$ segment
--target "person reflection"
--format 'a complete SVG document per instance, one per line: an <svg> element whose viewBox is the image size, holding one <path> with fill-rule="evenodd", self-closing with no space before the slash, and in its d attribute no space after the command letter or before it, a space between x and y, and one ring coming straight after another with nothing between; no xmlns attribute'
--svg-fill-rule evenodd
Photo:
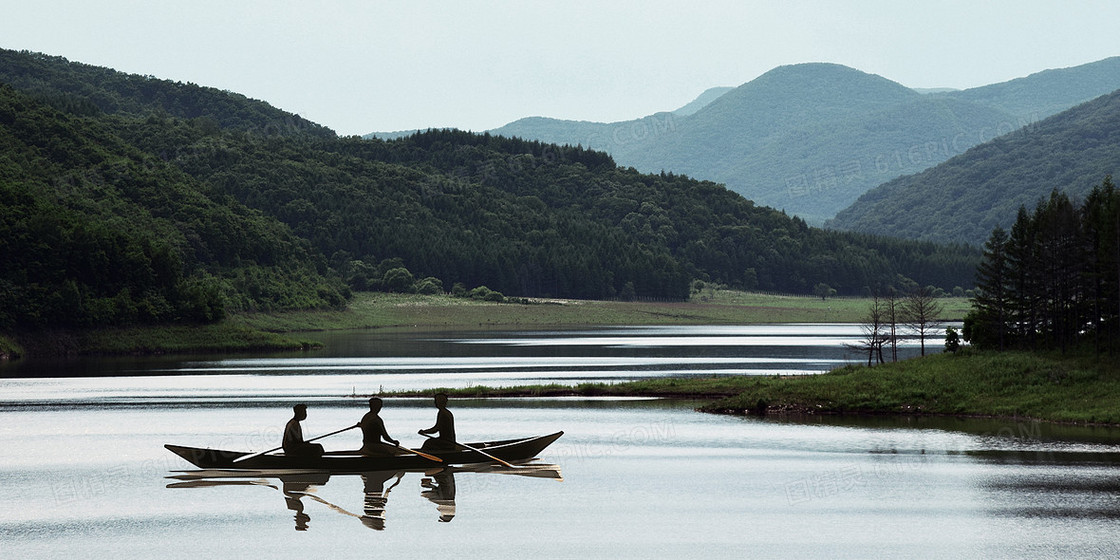
<svg viewBox="0 0 1120 560"><path fill-rule="evenodd" d="M290 477L279 477L282 484L282 491L288 509L294 511L295 531L308 531L310 517L304 510L302 498L310 492L313 486L325 484L326 478L302 476L294 476Z"/></svg>
<svg viewBox="0 0 1120 560"><path fill-rule="evenodd" d="M420 448L425 451L435 452L442 451L453 451L457 449L453 414L447 409L448 396L443 392L435 394L434 401L437 411L436 424L428 429L422 429L417 432L421 435L439 434L435 437L426 440Z"/></svg>
<svg viewBox="0 0 1120 560"><path fill-rule="evenodd" d="M439 514L439 522L449 522L455 517L455 485L454 474L446 469L428 478L423 478L420 485L429 490L421 491L421 495L437 505L437 510Z"/></svg>
<svg viewBox="0 0 1120 560"><path fill-rule="evenodd" d="M363 525L371 529L380 530L385 530L385 514L389 492L399 484L404 476L404 472L382 471L361 473L364 490L364 501L363 514L360 519ZM385 482L396 475L397 479L387 490L384 486Z"/></svg>

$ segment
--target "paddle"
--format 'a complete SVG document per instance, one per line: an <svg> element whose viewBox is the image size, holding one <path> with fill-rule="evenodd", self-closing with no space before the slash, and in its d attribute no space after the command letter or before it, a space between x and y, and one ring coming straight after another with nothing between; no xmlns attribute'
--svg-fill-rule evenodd
<svg viewBox="0 0 1120 560"><path fill-rule="evenodd" d="M455 441L454 444L487 457L503 465L512 469L517 469L520 468L506 461L479 449ZM436 439L435 437L428 434L421 434L431 439Z"/></svg>
<svg viewBox="0 0 1120 560"><path fill-rule="evenodd" d="M247 455L244 455L233 460L232 462L237 463L252 458L283 449L283 446L279 446L271 449ZM321 439L359 427L360 425L356 424L327 434L322 435L306 440L305 443L309 443Z"/></svg>
<svg viewBox="0 0 1120 560"><path fill-rule="evenodd" d="M399 443L395 446L403 450L414 454L421 457L437 462L443 462L442 458L415 450L403 446L399 444Z"/></svg>

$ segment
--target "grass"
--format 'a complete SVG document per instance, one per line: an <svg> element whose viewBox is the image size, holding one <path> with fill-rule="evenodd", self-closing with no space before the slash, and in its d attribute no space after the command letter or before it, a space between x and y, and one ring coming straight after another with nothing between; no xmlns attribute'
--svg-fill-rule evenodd
<svg viewBox="0 0 1120 560"><path fill-rule="evenodd" d="M553 386L533 386L502 388L477 387L445 390L454 397L542 396L574 395L591 396L641 396L715 399L700 410L736 414L911 414L1030 418L1044 421L1120 425L1120 367L1107 357L1040 354L1025 352L982 352L966 350L956 354L941 354L873 367L847 366L822 375L787 377L765 377L751 376L652 380L614 384L585 384L574 387ZM431 394L427 391L400 395Z"/></svg>
<svg viewBox="0 0 1120 560"><path fill-rule="evenodd" d="M376 293L357 293L346 310L338 311L303 311L279 313L250 313L234 315L228 321L249 328L272 332L287 332L390 327L443 328L504 327L538 327L584 325L633 325L734 324L810 322L859 322L866 313L871 300L863 298L831 298L825 301L815 297L749 293L724 290L705 290L685 302L637 302L540 299L531 304L485 302L448 296ZM967 298L944 298L945 320L961 320L968 311Z"/></svg>
<svg viewBox="0 0 1120 560"><path fill-rule="evenodd" d="M685 302L636 302L539 299L526 303L495 303L438 295L356 293L346 309L234 314L219 324L194 326L157 326L74 331L23 333L0 340L0 354L9 346L17 350L22 343L26 355L127 354L227 352L254 350L296 350L318 347L314 332L350 329L391 328L466 329L498 327L507 329L607 325L678 325L784 323L797 322L859 322L868 309L868 298L831 298L825 301L815 297L765 294L706 289ZM961 320L969 305L965 298L943 298L946 320Z"/></svg>
<svg viewBox="0 0 1120 560"><path fill-rule="evenodd" d="M816 413L910 413L1020 417L1061 422L1120 424L1120 369L1110 359L1093 356L1043 355L1025 352L964 352L958 354L943 354L876 367L848 366L823 375L793 379L761 379L740 394L710 404L703 409L739 412L758 411L761 402L769 409Z"/></svg>
<svg viewBox="0 0 1120 560"><path fill-rule="evenodd" d="M319 342L299 339L274 333L254 330L228 322L218 324L191 326L166 326L42 332L26 339L27 355L107 355L224 352L255 350L304 350L320 346Z"/></svg>

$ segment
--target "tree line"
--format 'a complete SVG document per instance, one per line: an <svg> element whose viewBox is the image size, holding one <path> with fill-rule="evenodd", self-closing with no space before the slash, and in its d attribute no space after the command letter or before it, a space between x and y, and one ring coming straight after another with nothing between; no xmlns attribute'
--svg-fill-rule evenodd
<svg viewBox="0 0 1120 560"><path fill-rule="evenodd" d="M430 130L392 141L343 138L301 121L277 134L267 124L295 117L227 92L105 71L54 58L0 52L0 76L11 76L25 91L0 84L0 315L0 329L218 320L230 311L337 307L345 304L352 290L445 291L449 285L484 298L563 297L593 299L687 299L693 279L748 290L807 294L824 282L841 295L864 295L877 286L931 285L946 290L970 285L979 250L822 230L774 209L759 206L717 184L668 173L647 174L619 166L606 154L582 148L452 130Z"/></svg>
<svg viewBox="0 0 1120 560"><path fill-rule="evenodd" d="M1010 232L996 226L984 246L982 259L977 271L977 294L965 322L963 336L975 346L990 348L1050 348L1066 350L1081 344L1091 344L1097 351L1114 350L1120 338L1120 195L1109 175L1078 204L1061 192L1053 191L1047 199L1040 200L1032 212L1021 206Z"/></svg>

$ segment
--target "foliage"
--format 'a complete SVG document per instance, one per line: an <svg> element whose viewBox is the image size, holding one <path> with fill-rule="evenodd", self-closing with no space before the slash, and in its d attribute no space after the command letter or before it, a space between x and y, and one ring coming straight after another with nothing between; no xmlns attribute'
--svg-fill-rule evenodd
<svg viewBox="0 0 1120 560"><path fill-rule="evenodd" d="M996 226L1009 229L1019 206L1030 206L1056 188L1074 199L1086 196L1102 175L1117 172L1120 159L1120 92L1119 90L971 149L947 162L924 172L895 179L868 192L847 209L841 212L827 225L840 229L943 242L961 242L979 245Z"/></svg>
<svg viewBox="0 0 1120 560"><path fill-rule="evenodd" d="M940 414L1017 417L1066 422L1120 423L1120 373L1109 360L1082 354L1055 356L1016 351L994 352L962 350L868 368L860 366L847 366L826 374L785 379L757 378L735 396L704 406L707 411L753 411L760 400L769 403L769 410L799 413L869 413Z"/></svg>
<svg viewBox="0 0 1120 560"><path fill-rule="evenodd" d="M24 51L0 49L0 82L32 94L54 107L71 114L93 116L103 113L142 118L153 115L192 119L209 132L216 132L220 129L233 129L268 136L312 135L328 138L336 136L330 129L236 93L145 76L133 75L105 68L69 61L65 58Z"/></svg>
<svg viewBox="0 0 1120 560"><path fill-rule="evenodd" d="M215 321L228 309L293 308L343 304L335 288L318 273L310 248L281 224L209 189L179 170L130 145L118 135L120 122L108 117L91 118L65 114L0 85L0 292L5 303L0 309L0 328L85 327L141 323Z"/></svg>
<svg viewBox="0 0 1120 560"><path fill-rule="evenodd" d="M651 172L665 170L720 182L757 203L786 210L817 225L853 204L864 193L889 180L915 173L943 162L973 146L1093 98L1120 88L1120 57L1078 67L1041 73L1003 84L925 96L887 79L834 64L800 64L776 68L728 92L690 116L660 113L631 121L600 123L530 117L496 129L494 133L605 150L620 164ZM907 227L894 214L883 226ZM932 219L913 231L937 230ZM845 228L859 229L859 220L845 221ZM982 225L981 236L991 227L991 223ZM954 236L929 239L963 240Z"/></svg>
<svg viewBox="0 0 1120 560"><path fill-rule="evenodd" d="M1120 340L1120 196L1109 176L1091 191L1083 204L1075 206L1067 196L1054 190L1048 199L1039 201L1032 214L1022 207L1009 236L997 226L986 245L973 311L965 319L965 339L980 347L1067 348L1084 339L1091 339L1098 349L1111 348Z"/></svg>
<svg viewBox="0 0 1120 560"><path fill-rule="evenodd" d="M231 312L342 307L353 290L438 291L445 285L486 286L497 296L684 301L693 279L733 287L806 294L823 282L847 296L909 280L946 288L968 284L979 253L971 249L820 230L776 210L760 207L719 185L672 174L651 175L618 166L606 154L581 148L447 130L430 130L389 142L340 137L299 120L276 134L269 123L294 117L235 94L85 66L54 57L0 50L0 76L31 94L0 86L0 282L0 329L217 321Z"/></svg>

